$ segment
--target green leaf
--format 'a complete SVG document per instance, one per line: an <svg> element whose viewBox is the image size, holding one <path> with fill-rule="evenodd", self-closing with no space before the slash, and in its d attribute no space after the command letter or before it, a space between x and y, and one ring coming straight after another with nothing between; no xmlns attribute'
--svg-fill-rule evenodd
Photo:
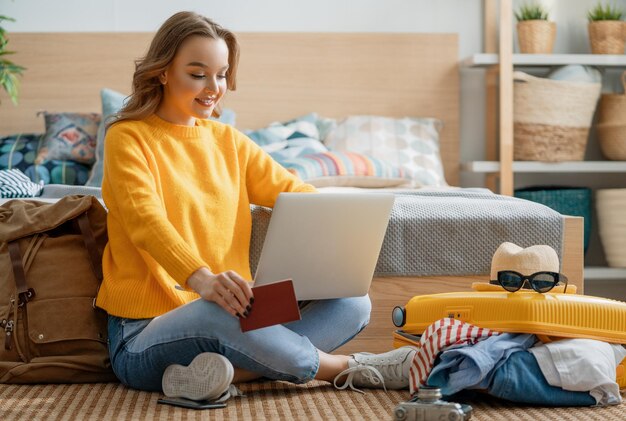
<svg viewBox="0 0 626 421"><path fill-rule="evenodd" d="M18 95L20 82L18 76L21 76L26 69L23 67L3 58L0 58L0 85L7 93L16 106L18 102ZM14 54L14 52L6 50L6 47L9 41L6 35L6 30L0 25L0 57ZM9 17L4 15L0 15L0 23L4 21L15 22L15 19Z"/></svg>
<svg viewBox="0 0 626 421"><path fill-rule="evenodd" d="M588 12L587 15L588 20L592 22L595 21L604 21L609 20L613 21L617 20L618 21L622 20L624 15L624 11L616 6L608 3L604 5L600 2Z"/></svg>
<svg viewBox="0 0 626 421"><path fill-rule="evenodd" d="M548 20L549 14L546 8L538 3L527 3L522 5L518 11L519 12L515 12L515 16L518 22L528 20Z"/></svg>
<svg viewBox="0 0 626 421"><path fill-rule="evenodd" d="M13 74L9 74L5 75L8 76L2 80L2 85L5 90L8 94L14 104L17 105L18 103L18 99L19 81L17 77Z"/></svg>

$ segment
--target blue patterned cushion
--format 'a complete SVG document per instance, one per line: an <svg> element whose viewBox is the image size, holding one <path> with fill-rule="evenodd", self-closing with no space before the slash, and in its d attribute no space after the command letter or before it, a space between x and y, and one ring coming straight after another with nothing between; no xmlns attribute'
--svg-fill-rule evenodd
<svg viewBox="0 0 626 421"><path fill-rule="evenodd" d="M47 160L38 164L34 163L44 138L44 134L17 134L0 138L0 169L19 169L29 177L35 183L42 181L46 184L60 184L81 185L85 183L89 175L90 168L74 161L52 160Z"/></svg>
<svg viewBox="0 0 626 421"><path fill-rule="evenodd" d="M280 162L284 160L298 157L306 154L321 153L329 150L321 142L319 128L317 124L318 116L313 113L282 123L273 123L266 127L258 130L250 131L245 132L250 138L272 156L276 160Z"/></svg>
<svg viewBox="0 0 626 421"><path fill-rule="evenodd" d="M92 113L48 113L44 113L46 132L43 144L39 151L36 161L38 163L48 160L72 160L81 163L90 165L95 162L96 139L98 128L101 118L100 114Z"/></svg>

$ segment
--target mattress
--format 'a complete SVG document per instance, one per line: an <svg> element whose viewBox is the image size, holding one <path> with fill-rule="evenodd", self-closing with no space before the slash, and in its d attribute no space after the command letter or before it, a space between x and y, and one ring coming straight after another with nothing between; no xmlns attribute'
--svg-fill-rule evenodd
<svg viewBox="0 0 626 421"><path fill-rule="evenodd" d="M477 276L489 274L491 259L496 249L502 242L507 241L526 247L537 244L546 244L553 247L561 257L563 229L563 216L544 205L512 197L495 194L485 189L465 189L455 188L431 190L393 190L396 199L392 210L388 227L375 270L374 276ZM250 247L250 265L254 274L271 215L271 209L252 206L253 228ZM374 194L388 189L369 190ZM335 191L345 192L350 190L343 189ZM313 251L303 250L307 254Z"/></svg>

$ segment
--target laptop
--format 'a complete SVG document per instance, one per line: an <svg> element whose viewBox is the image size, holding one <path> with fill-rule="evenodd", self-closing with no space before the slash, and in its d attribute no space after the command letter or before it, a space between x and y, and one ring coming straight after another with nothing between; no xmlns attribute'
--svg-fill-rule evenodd
<svg viewBox="0 0 626 421"><path fill-rule="evenodd" d="M307 300L362 296L368 292L386 231L395 196L390 193L281 193L277 199L272 214L257 267L254 286L265 285L292 278L297 300Z"/></svg>

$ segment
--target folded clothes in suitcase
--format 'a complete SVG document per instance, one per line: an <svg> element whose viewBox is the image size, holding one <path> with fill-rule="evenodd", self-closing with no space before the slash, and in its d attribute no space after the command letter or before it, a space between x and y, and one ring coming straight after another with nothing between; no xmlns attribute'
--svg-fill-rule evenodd
<svg viewBox="0 0 626 421"><path fill-rule="evenodd" d="M499 332L530 333L535 334L543 343L564 338L590 338L611 343L626 344L626 303L604 298L566 293L543 293L520 291L512 293L481 284L473 286L477 291L434 294L415 296L403 307L395 307L392 317L394 324L401 329L394 332L394 347L408 345L419 346L419 337L428 326L435 321L446 317L453 318L484 328L488 328ZM621 388L626 387L626 359L617 368L617 382Z"/></svg>

